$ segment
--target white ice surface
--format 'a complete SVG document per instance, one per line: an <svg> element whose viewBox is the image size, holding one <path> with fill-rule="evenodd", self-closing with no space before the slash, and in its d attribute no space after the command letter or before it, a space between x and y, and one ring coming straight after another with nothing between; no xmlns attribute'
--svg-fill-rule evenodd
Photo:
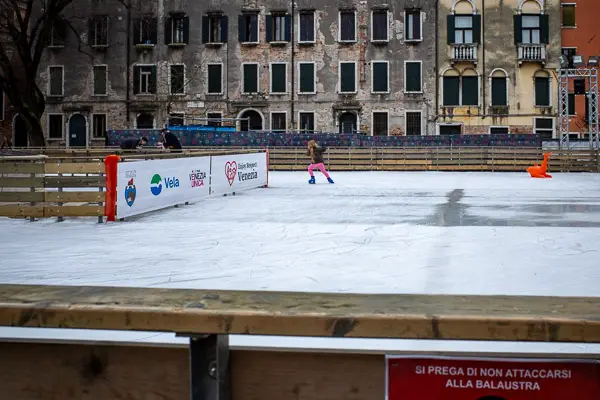
<svg viewBox="0 0 600 400"><path fill-rule="evenodd" d="M193 205L156 212L124 222L95 225L93 219L30 222L0 218L0 283L221 289L373 293L415 293L598 296L600 292L600 174L553 174L554 179L532 180L524 173L360 172L333 173L336 185L328 185L320 174L315 185L308 185L306 173L276 172L270 174L270 187L207 200ZM370 351L447 351L600 353L600 346L577 344L513 343L232 336L232 347L253 347L351 349ZM0 328L0 338L30 338L171 343L185 343L184 339L164 333L8 328Z"/></svg>

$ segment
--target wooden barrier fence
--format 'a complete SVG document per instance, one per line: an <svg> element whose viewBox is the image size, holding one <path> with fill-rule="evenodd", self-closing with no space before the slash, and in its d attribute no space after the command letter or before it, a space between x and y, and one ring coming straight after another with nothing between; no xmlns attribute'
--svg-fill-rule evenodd
<svg viewBox="0 0 600 400"><path fill-rule="evenodd" d="M54 345L35 343L0 343L0 377L5 377L2 393L14 399L47 398L75 398L79 395L89 399L119 398L138 399L157 398L172 400L184 398L211 400L224 400L296 398L310 400L343 399L363 400L384 398L384 361L381 355L308 353L267 351L230 351L227 335L282 335L350 338L382 338L600 343L600 298L571 297L345 294L227 291L170 289L26 285L0 285L0 326L17 327L101 329L172 332L189 338L188 349L133 346L100 346L96 343Z"/></svg>

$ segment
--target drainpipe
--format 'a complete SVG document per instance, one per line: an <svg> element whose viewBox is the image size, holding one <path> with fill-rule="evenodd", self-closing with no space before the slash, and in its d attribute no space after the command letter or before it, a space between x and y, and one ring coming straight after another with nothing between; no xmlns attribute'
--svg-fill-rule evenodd
<svg viewBox="0 0 600 400"><path fill-rule="evenodd" d="M483 116L482 119L486 117L487 113L486 100L486 90L487 84L486 65L485 60L486 62L485 43L485 27L484 29L485 21L485 0L482 0L481 20L481 24L480 28L482 37L481 36L482 52L482 87L483 91L482 104L483 108L482 112Z"/></svg>
<svg viewBox="0 0 600 400"><path fill-rule="evenodd" d="M130 94L131 86L130 79L131 45L132 47L131 38L131 5L129 0L125 6L127 11L127 16L126 43L127 41L126 48L126 114L127 128L130 129Z"/></svg>
<svg viewBox="0 0 600 400"><path fill-rule="evenodd" d="M291 0L291 54L290 58L291 72L291 77L290 112L291 110L290 129L293 131L295 128L295 63L295 23L296 19L295 14L295 0ZM316 24L316 17L315 22Z"/></svg>
<svg viewBox="0 0 600 400"><path fill-rule="evenodd" d="M436 0L435 3L435 111L434 115L433 122L436 122L439 114L439 94L440 90L439 85L440 85L439 76L439 45L440 47L439 38L439 0Z"/></svg>

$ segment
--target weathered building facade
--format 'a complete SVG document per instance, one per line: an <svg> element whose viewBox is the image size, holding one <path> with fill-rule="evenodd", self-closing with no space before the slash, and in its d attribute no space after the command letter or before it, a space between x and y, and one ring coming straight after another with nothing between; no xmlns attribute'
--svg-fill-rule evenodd
<svg viewBox="0 0 600 400"><path fill-rule="evenodd" d="M581 55L586 62L592 57L600 55L600 41L598 23L598 0L562 0L561 6L562 16L562 52L568 63L567 68L574 68L573 59L574 55ZM569 132L571 138L587 139L589 130L589 96L589 83L586 78L569 79L568 109L569 117Z"/></svg>
<svg viewBox="0 0 600 400"><path fill-rule="evenodd" d="M509 133L537 133L546 138L555 137L558 105L556 70L559 66L561 34L561 13L559 0L440 0L438 23L438 71L439 81L437 131L441 134L462 133L466 134Z"/></svg>
<svg viewBox="0 0 600 400"><path fill-rule="evenodd" d="M238 130L361 132L374 135L416 135L435 134L436 52L436 9L434 0L405 0L389 3L383 0L319 2L308 0L287 1L281 0L247 0L194 2L182 0L129 1L129 7L117 0L91 0L73 5L68 16L83 34L60 37L48 49L40 78L48 94L47 116L44 122L50 143L74 146L102 144L105 129L162 127L170 117L172 123L200 123L194 118L231 118ZM84 51L75 50L80 42Z"/></svg>

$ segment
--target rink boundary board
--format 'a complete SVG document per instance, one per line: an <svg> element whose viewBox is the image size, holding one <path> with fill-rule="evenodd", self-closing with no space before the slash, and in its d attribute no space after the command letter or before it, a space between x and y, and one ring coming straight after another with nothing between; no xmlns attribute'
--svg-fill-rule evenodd
<svg viewBox="0 0 600 400"><path fill-rule="evenodd" d="M600 298L523 296L484 296L311 293L289 292L210 291L190 289L170 289L75 286L25 285L0 285L0 326L94 329L171 332L182 334L225 334L373 338L563 342L600 343Z"/></svg>

